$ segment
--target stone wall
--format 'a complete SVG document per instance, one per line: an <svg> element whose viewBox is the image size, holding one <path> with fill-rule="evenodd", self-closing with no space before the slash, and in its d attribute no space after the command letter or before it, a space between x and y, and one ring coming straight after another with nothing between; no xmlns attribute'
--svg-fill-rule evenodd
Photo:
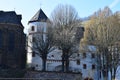
<svg viewBox="0 0 120 80"><path fill-rule="evenodd" d="M24 33L23 32L23 26L14 24L6 23L0 23L0 25L1 37L0 35L2 46L1 44L0 51L0 57L1 55L0 60L0 68L2 65L4 69L5 67L3 66L6 66L12 68L25 68L26 57L25 42L26 44L25 39L26 37Z"/></svg>
<svg viewBox="0 0 120 80"><path fill-rule="evenodd" d="M46 80L82 80L82 76L81 78L82 74L80 73L70 73L56 72L49 72L35 71L29 71L25 74L25 78L29 79L27 78L31 79L35 80L33 79Z"/></svg>

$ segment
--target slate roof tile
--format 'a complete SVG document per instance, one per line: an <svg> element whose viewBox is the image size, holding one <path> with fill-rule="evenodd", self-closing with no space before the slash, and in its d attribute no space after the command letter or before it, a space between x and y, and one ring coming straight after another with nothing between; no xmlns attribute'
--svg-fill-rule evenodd
<svg viewBox="0 0 120 80"><path fill-rule="evenodd" d="M41 21L45 22L49 19L48 18L45 14L42 9L39 9L39 10L31 19L28 23L34 22L38 22Z"/></svg>
<svg viewBox="0 0 120 80"><path fill-rule="evenodd" d="M18 15L14 12L16 11L7 11L9 12L0 11L0 23L10 23L14 24L21 25L23 26L21 22L22 17L20 16L22 15Z"/></svg>

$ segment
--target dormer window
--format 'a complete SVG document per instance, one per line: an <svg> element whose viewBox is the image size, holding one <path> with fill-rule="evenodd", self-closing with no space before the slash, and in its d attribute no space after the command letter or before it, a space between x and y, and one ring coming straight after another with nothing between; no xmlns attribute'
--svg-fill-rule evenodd
<svg viewBox="0 0 120 80"><path fill-rule="evenodd" d="M33 25L31 28L31 31L34 31L35 30Z"/></svg>

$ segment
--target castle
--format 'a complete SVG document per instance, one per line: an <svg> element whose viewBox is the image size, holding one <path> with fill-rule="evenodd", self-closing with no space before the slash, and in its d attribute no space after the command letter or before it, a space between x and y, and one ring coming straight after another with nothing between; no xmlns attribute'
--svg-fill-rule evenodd
<svg viewBox="0 0 120 80"><path fill-rule="evenodd" d="M90 45L88 46L87 47L87 51L83 49L83 51L82 51L77 54L72 55L69 59L70 60L69 69L70 71L75 72L81 72L82 74L82 76L84 80L88 78L92 78L90 79L94 80L98 79L98 73L97 68L96 57L95 52L96 54L96 50L95 46ZM28 36L28 40L32 40L30 41L34 42L34 38L38 36L35 35L40 34L40 31L43 30L43 32L46 32L47 24L47 20L49 20L47 16L45 14L42 9L39 9L39 10L32 18L28 23L29 25ZM56 49L48 54L47 58L46 67L47 71L61 71L62 63L62 57L61 59L62 51L60 49L56 48ZM42 70L42 61L41 57L34 53L34 50L33 50L28 47L28 50L27 55L28 59L27 61L29 65L29 67L30 67L35 70L40 71ZM82 37L84 32L84 28L79 26L76 32L78 34L82 34L79 37L79 41ZM28 42L28 43L32 48L33 43Z"/></svg>
<svg viewBox="0 0 120 80"><path fill-rule="evenodd" d="M14 68L21 69L25 69L26 63L26 56L27 58L28 67L36 71L41 71L43 68L43 61L39 55L37 55L35 50L28 47L29 44L31 48L32 47L34 46L35 38L37 38L39 34L43 33L43 39L45 40L47 32L48 27L46 26L49 24L46 24L50 21L49 19L43 11L44 10L40 9L38 11L31 19L28 23L29 27L28 34L27 42L26 40L26 36L23 32L24 27L21 22L22 18L22 16L15 13L15 11L10 11L6 12L4 11L0 11L0 69L10 69L8 68L16 69ZM82 79L84 80L88 80L88 79L92 80L96 80L100 79L103 80L101 77L103 76L102 72L103 71L98 68L97 58L97 54L96 56L97 51L96 47L93 45L91 45L79 46L80 42L79 42L83 36L84 34L84 27L78 26L75 31L75 36L78 41L78 43L76 46L76 48L80 48L79 52L74 52L76 53L70 56L72 57L69 57L69 71L75 73L82 73ZM50 72L50 71L61 72L62 70L62 50L57 47L56 49L55 49L47 55L46 68L46 70ZM118 50L117 47L113 46L112 48L109 48L110 52L112 52L112 54ZM116 79L118 78L119 80L119 70L120 68L119 65L116 71ZM26 44L28 44L27 47L27 55L26 52ZM110 73L114 74L115 70L111 70L114 71ZM28 41L30 40L31 42ZM102 64L103 66L103 63Z"/></svg>

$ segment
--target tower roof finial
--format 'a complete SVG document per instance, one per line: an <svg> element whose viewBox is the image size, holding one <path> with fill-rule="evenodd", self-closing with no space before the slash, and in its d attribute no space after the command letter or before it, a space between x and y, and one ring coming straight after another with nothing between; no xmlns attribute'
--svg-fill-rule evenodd
<svg viewBox="0 0 120 80"><path fill-rule="evenodd" d="M40 3L40 10L42 7L42 3Z"/></svg>

